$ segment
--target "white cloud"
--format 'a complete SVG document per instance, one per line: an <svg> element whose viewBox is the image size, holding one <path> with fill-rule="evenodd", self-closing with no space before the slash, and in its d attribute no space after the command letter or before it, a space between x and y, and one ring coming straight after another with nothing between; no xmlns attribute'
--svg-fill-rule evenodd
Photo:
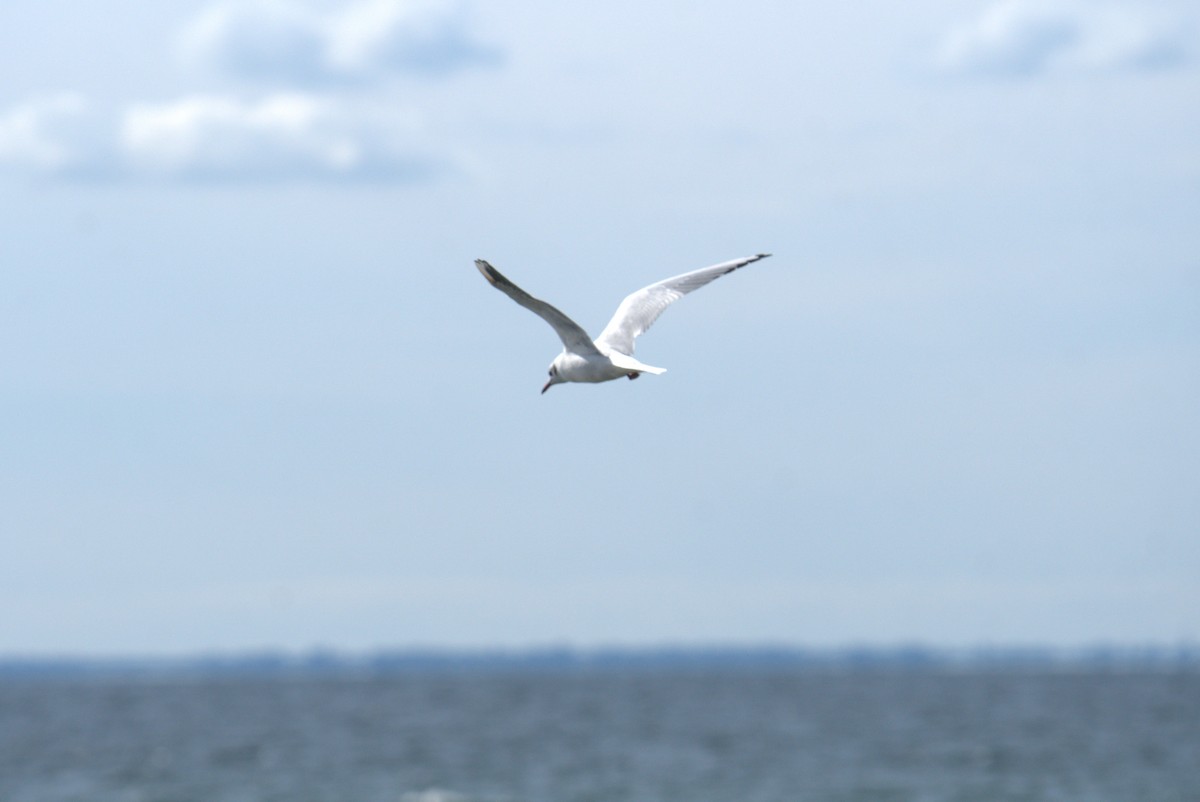
<svg viewBox="0 0 1200 802"><path fill-rule="evenodd" d="M936 61L946 71L974 74L1017 76L1036 74L1053 68L1094 69L1142 69L1171 66L1183 62L1187 55L1183 22L1145 6L1077 0L1001 0L991 5L979 19L951 31L941 44Z"/></svg>
<svg viewBox="0 0 1200 802"><path fill-rule="evenodd" d="M497 63L499 51L475 41L468 31L465 10L456 0L364 0L334 12L320 13L296 0L231 0L208 8L186 28L183 38L184 51L192 60L242 78L292 86L344 82L361 82L396 73L431 75L449 73L463 68Z"/></svg>
<svg viewBox="0 0 1200 802"><path fill-rule="evenodd" d="M323 12L301 0L221 0L196 17L183 33L184 50L200 63L261 84L268 94L252 100L221 94L201 94L160 102L143 102L98 111L73 94L46 98L0 110L0 171L53 177L92 180L203 180L232 181L329 180L415 181L445 170L452 163L443 144L431 147L415 113L391 104L386 94L338 93L348 85L362 85L393 74L441 74L498 61L498 51L478 43L467 31L467 18L460 0L360 0Z"/></svg>
<svg viewBox="0 0 1200 802"><path fill-rule="evenodd" d="M66 170L77 164L82 157L80 134L85 127L78 125L87 113L86 103L77 95L64 94L22 104L0 113L0 165L35 171L53 171Z"/></svg>
<svg viewBox="0 0 1200 802"><path fill-rule="evenodd" d="M26 104L0 114L0 164L29 173L70 178L84 177L108 180L317 181L412 181L426 178L446 168L450 161L427 147L419 118L413 113L374 103L339 101L316 95L294 93L273 95L252 102L214 94L189 97L168 102L136 104L111 115L81 114L82 103L76 99L54 99Z"/></svg>
<svg viewBox="0 0 1200 802"><path fill-rule="evenodd" d="M415 116L371 106L354 106L311 95L287 94L271 96L257 102L242 102L222 96L199 96L157 105L144 104L128 109L121 124L120 143L129 164L141 174L224 179L356 178L417 177L434 169L434 158L418 156L418 127Z"/></svg>

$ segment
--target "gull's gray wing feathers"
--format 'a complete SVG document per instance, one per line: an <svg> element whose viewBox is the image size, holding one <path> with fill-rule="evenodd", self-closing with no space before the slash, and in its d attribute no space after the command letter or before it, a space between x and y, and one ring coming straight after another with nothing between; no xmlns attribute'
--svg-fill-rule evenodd
<svg viewBox="0 0 1200 802"><path fill-rule="evenodd" d="M495 287L510 297L517 303L533 312L550 324L555 330L567 351L582 355L600 354L593 341L580 326L552 305L533 297L514 284L485 260L477 259L475 265L484 277Z"/></svg>
<svg viewBox="0 0 1200 802"><path fill-rule="evenodd" d="M634 340L648 329L666 308L684 295L709 283L717 278L770 255L765 253L733 260L668 278L634 292L624 299L605 328L596 339L597 344L630 356L634 354Z"/></svg>

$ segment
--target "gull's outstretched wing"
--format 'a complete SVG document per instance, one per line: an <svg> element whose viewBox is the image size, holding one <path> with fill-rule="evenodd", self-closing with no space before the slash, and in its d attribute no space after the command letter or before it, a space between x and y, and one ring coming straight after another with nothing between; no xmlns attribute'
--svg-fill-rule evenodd
<svg viewBox="0 0 1200 802"><path fill-rule="evenodd" d="M483 276L495 287L510 297L517 303L538 315L553 327L567 350L581 355L600 354L592 340L582 328L558 309L547 303L531 296L509 280L485 260L477 259L474 263Z"/></svg>
<svg viewBox="0 0 1200 802"><path fill-rule="evenodd" d="M597 344L628 355L633 355L635 339L650 327L666 307L686 294L707 284L719 277L770 255L765 253L733 260L668 278L641 289L627 296L621 303L607 326L596 339Z"/></svg>

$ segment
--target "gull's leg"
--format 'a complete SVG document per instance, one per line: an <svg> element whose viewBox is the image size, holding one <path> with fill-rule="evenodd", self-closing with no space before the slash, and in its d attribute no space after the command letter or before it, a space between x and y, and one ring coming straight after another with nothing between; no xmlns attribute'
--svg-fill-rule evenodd
<svg viewBox="0 0 1200 802"><path fill-rule="evenodd" d="M633 371L627 374L629 380L633 380L638 378L641 372Z"/></svg>

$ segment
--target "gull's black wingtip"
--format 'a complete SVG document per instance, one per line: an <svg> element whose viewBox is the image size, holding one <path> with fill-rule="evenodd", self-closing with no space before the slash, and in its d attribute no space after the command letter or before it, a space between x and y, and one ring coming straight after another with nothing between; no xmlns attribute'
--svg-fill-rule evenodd
<svg viewBox="0 0 1200 802"><path fill-rule="evenodd" d="M493 285L497 284L501 277L499 273L486 260L480 259L475 259L475 265L482 275Z"/></svg>

